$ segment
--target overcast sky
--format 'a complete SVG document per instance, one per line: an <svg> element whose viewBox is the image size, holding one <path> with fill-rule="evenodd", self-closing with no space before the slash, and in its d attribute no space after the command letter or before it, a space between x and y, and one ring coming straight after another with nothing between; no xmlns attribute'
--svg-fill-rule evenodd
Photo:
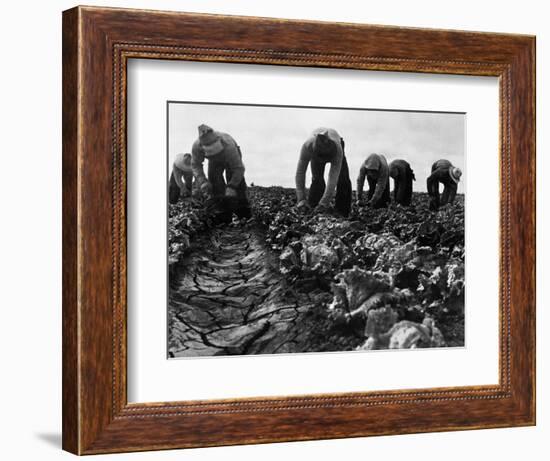
<svg viewBox="0 0 550 461"><path fill-rule="evenodd" d="M297 108L266 106L249 106L182 103L169 103L169 161L170 169L176 154L189 152L198 135L197 127L204 122L215 130L230 134L241 147L246 170L245 175L247 182L262 186L279 185L294 188L295 169L301 147L313 130L319 127L333 128L345 139L345 152L348 162L353 188L362 162L372 152L384 154L389 162L398 158L407 160L413 169L417 179L413 186L415 191L426 191L426 180L433 162L445 157L466 174L464 161L465 137L465 115L461 114L315 108ZM463 192L464 186L462 180L459 184L459 192ZM307 188L310 183L310 173L308 168Z"/></svg>

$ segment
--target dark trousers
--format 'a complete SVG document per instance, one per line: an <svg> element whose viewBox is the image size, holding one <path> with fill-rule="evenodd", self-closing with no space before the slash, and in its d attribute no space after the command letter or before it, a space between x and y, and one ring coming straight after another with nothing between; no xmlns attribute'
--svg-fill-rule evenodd
<svg viewBox="0 0 550 461"><path fill-rule="evenodd" d="M349 171L347 161L344 154L336 188L335 205L335 209L344 216L348 216L351 210L352 192L352 187L349 175ZM308 202L311 207L316 207L321 199L325 191L326 185L324 178L324 173L326 162L312 160L311 165L312 177L312 181L308 197Z"/></svg>
<svg viewBox="0 0 550 461"><path fill-rule="evenodd" d="M457 184L451 181L450 180L447 184L446 182L441 198L441 205L452 204L453 204L456 196L457 190Z"/></svg>
<svg viewBox="0 0 550 461"><path fill-rule="evenodd" d="M214 207L220 220L229 222L233 212L240 218L247 218L251 217L251 211L247 193L247 185L244 176L235 189L237 194L237 197L225 197L226 184L231 181L232 173L230 170L226 170L225 165L221 162L216 162L209 159L208 168L208 181L211 183L214 200Z"/></svg>
<svg viewBox="0 0 550 461"><path fill-rule="evenodd" d="M412 190L413 176L411 171L408 167L404 171L400 171L398 176L399 177L395 178L394 197L395 202L405 206L409 206L411 202L412 196Z"/></svg>
<svg viewBox="0 0 550 461"><path fill-rule="evenodd" d="M390 202L390 190L389 179L388 179L381 197L377 203L373 203L372 206L374 208L380 208L387 207ZM367 177L368 185L369 185L369 189L367 193L367 199L370 200L374 194L377 184L377 179Z"/></svg>
<svg viewBox="0 0 550 461"><path fill-rule="evenodd" d="M457 184L449 178L448 180L442 181L438 179L433 173L427 180L428 192L431 198L430 207L432 209L436 209L447 204L453 204L456 196L457 190ZM444 189L441 198L439 192L439 186L440 182L444 185Z"/></svg>

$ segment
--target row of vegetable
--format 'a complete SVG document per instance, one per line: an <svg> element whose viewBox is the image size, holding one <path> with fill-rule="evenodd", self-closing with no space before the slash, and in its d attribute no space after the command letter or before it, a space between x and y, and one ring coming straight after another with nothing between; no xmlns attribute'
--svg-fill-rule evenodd
<svg viewBox="0 0 550 461"><path fill-rule="evenodd" d="M303 280L314 280L317 285L332 292L332 302L325 307L336 324L347 328L351 334L362 334L365 340L360 349L459 346L464 345L464 209L463 196L459 196L454 205L448 205L436 212L430 211L428 194L415 193L411 208L393 204L389 208L375 209L354 205L350 218L345 219L335 214L301 214L293 207L294 195L292 190L277 188L257 188L251 192L256 219L266 228L266 240L274 251L280 252L280 270L292 283L300 285Z"/></svg>
<svg viewBox="0 0 550 461"><path fill-rule="evenodd" d="M350 217L345 219L334 213L323 214L301 213L295 207L294 189L253 187L249 189L255 224L264 233L266 244L279 260L279 270L293 290L321 290L326 293L321 304L313 308L323 310L320 318L329 319L334 331L355 338L352 343L356 349L371 349L464 346L464 297L465 293L464 256L464 197L459 195L454 205L448 205L436 212L430 211L428 194L414 193L411 208L393 204L389 208L375 209L354 205ZM212 212L198 197L169 206L169 262L172 268L192 247L194 236L217 225ZM235 218L232 227L241 225Z"/></svg>

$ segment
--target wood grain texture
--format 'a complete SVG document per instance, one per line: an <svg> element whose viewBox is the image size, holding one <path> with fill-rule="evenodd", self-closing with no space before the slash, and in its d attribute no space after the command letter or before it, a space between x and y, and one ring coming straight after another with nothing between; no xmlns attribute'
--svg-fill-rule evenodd
<svg viewBox="0 0 550 461"><path fill-rule="evenodd" d="M78 115L78 10L72 10L63 15L62 76L62 103L63 107L62 126L62 241L62 283L63 287L62 300L62 391L63 411L62 426L63 448L74 453L79 451L79 414L78 410L79 392L78 372L79 368L78 353L78 284L77 213L78 205L77 201Z"/></svg>
<svg viewBox="0 0 550 461"><path fill-rule="evenodd" d="M63 13L63 448L77 454L314 439L528 425L535 423L535 76L535 37L524 36L271 19L80 7ZM206 401L127 404L126 390L126 62L132 58L186 60L498 76L500 80L501 245L499 385L438 389Z"/></svg>

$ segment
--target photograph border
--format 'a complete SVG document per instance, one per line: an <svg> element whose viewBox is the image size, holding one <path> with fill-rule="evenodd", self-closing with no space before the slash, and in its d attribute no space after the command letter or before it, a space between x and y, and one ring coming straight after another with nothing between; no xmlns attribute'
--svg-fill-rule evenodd
<svg viewBox="0 0 550 461"><path fill-rule="evenodd" d="M170 104L193 105L224 106L254 107L304 109L351 111L363 111L378 112L436 114L446 115L446 114L467 116L467 112L460 111L398 109L355 107L315 106L309 105L287 104L247 103L227 102L195 101L166 100L166 150L165 173L167 178L170 178L171 168L169 157L169 149L170 139L169 135L170 119ZM170 331L168 317L166 323L166 359L171 360L176 360L230 358L235 358L242 357L242 355L217 355L169 357L169 339ZM309 351L286 353L276 353L277 356L304 354L339 354L352 352L361 353L361 351L337 350L339 351ZM166 310L169 311L170 293L169 260L169 255L167 250L166 257ZM165 216L167 224L169 220L170 208L168 197L170 185L167 182L166 189L166 214ZM466 348L466 342L460 346L438 346L437 350L446 349L462 349ZM169 247L169 230L167 225L166 234L166 243ZM397 351L397 349L379 349L377 352ZM463 154L465 162L466 153L464 150ZM463 135L465 138L466 134L464 131ZM466 309L465 302L463 308ZM463 172L467 172L466 168Z"/></svg>
<svg viewBox="0 0 550 461"><path fill-rule="evenodd" d="M74 453L84 454L362 436L533 425L535 421L535 40L532 36L229 16L89 7L77 7L63 12L63 449ZM497 76L500 84L500 304L499 385L353 393L153 403L128 403L126 391L127 352L126 347L126 154L127 60L132 58L204 61L448 74Z"/></svg>

